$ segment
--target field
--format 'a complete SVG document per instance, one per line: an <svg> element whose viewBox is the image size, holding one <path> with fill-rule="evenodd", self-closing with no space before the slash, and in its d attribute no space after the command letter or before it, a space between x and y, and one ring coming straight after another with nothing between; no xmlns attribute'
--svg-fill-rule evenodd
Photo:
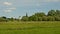
<svg viewBox="0 0 60 34"><path fill-rule="evenodd" d="M28 22L24 22L20 21L21 22L14 21L16 22L0 22L0 34L60 34L60 21L43 21L37 22L38 21L33 22L35 21Z"/></svg>

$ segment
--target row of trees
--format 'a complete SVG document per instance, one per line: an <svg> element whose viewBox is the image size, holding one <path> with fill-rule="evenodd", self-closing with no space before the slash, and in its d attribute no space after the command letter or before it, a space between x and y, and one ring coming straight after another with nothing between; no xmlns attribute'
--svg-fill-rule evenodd
<svg viewBox="0 0 60 34"><path fill-rule="evenodd" d="M0 22L4 22L11 21L19 21L19 19L13 18L14 17L8 18L4 16L3 16L1 17L0 18Z"/></svg>
<svg viewBox="0 0 60 34"><path fill-rule="evenodd" d="M45 14L44 12L40 12L33 14L35 15L29 16L28 16L27 12L25 17L24 15L21 19L17 19L12 17L13 18L8 18L4 16L2 17L0 17L0 22L7 21L5 22L10 21L60 21L60 10L51 10L47 12L49 13ZM20 16L19 15L19 17L20 17Z"/></svg>
<svg viewBox="0 0 60 34"><path fill-rule="evenodd" d="M46 15L44 12L40 12L33 14L35 15L29 16L28 16L27 12L25 17L24 15L21 20L24 21L60 21L60 10L50 10Z"/></svg>

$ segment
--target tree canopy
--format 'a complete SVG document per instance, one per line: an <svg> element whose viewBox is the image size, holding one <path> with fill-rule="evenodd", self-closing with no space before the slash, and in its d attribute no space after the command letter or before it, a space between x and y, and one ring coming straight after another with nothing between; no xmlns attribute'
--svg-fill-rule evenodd
<svg viewBox="0 0 60 34"><path fill-rule="evenodd" d="M8 18L4 16L0 17L0 22L7 21L5 22L10 21L60 21L60 10L49 10L47 14L46 14L43 12L38 12L30 16L28 16L27 12L25 16L22 16L21 20L20 17L21 17L20 15L18 19L16 18L10 17L12 18Z"/></svg>

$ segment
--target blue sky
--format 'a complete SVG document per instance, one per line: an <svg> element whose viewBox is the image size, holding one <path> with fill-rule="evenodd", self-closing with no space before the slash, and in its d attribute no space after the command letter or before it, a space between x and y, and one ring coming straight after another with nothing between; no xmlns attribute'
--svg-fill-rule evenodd
<svg viewBox="0 0 60 34"><path fill-rule="evenodd" d="M48 11L52 9L57 10L57 9L60 10L60 0L0 0L0 16L12 17L16 17L17 18L20 16L24 16L26 13L27 12L29 16L37 12L43 12L47 13Z"/></svg>

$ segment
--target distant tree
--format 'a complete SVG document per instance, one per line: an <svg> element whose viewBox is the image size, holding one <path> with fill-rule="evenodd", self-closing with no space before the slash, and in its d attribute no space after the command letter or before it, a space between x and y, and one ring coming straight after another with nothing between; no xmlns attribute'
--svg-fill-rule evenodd
<svg viewBox="0 0 60 34"><path fill-rule="evenodd" d="M34 15L33 15L29 17L29 21L38 21L38 17Z"/></svg>
<svg viewBox="0 0 60 34"><path fill-rule="evenodd" d="M0 22L6 22L6 19L0 17Z"/></svg>
<svg viewBox="0 0 60 34"><path fill-rule="evenodd" d="M43 16L42 19L42 21L47 21L48 19L48 17L47 16Z"/></svg>
<svg viewBox="0 0 60 34"><path fill-rule="evenodd" d="M33 15L32 17L31 15L29 18L29 21L33 21L34 19Z"/></svg>
<svg viewBox="0 0 60 34"><path fill-rule="evenodd" d="M55 10L50 10L47 15L50 16L55 16L56 14Z"/></svg>
<svg viewBox="0 0 60 34"><path fill-rule="evenodd" d="M13 21L16 20L12 17L8 19L11 21Z"/></svg>
<svg viewBox="0 0 60 34"><path fill-rule="evenodd" d="M60 10L56 10L56 16L60 16Z"/></svg>
<svg viewBox="0 0 60 34"><path fill-rule="evenodd" d="M0 17L6 19L6 17L4 16Z"/></svg>
<svg viewBox="0 0 60 34"><path fill-rule="evenodd" d="M3 16L1 18L0 16L0 21L6 21L7 23L7 20L8 22L7 17Z"/></svg>
<svg viewBox="0 0 60 34"><path fill-rule="evenodd" d="M60 21L60 17L59 16L55 16L55 21Z"/></svg>
<svg viewBox="0 0 60 34"><path fill-rule="evenodd" d="M38 21L42 21L42 17L38 17Z"/></svg>
<svg viewBox="0 0 60 34"><path fill-rule="evenodd" d="M48 21L55 21L55 18L51 16L48 16Z"/></svg>
<svg viewBox="0 0 60 34"><path fill-rule="evenodd" d="M40 17L46 16L45 13L41 12L42 13L35 13L35 16Z"/></svg>
<svg viewBox="0 0 60 34"><path fill-rule="evenodd" d="M21 20L24 21L60 21L60 10L50 10L47 15L45 13L41 12L35 13L34 15L30 16L28 16L27 12L25 17L24 15Z"/></svg>
<svg viewBox="0 0 60 34"><path fill-rule="evenodd" d="M38 17L37 16L33 16L33 21L38 21Z"/></svg>
<svg viewBox="0 0 60 34"><path fill-rule="evenodd" d="M21 20L21 16L19 16L17 20L15 17L15 20L20 21Z"/></svg>
<svg viewBox="0 0 60 34"><path fill-rule="evenodd" d="M28 17L28 14L26 12L26 17Z"/></svg>
<svg viewBox="0 0 60 34"><path fill-rule="evenodd" d="M21 20L24 21L28 21L28 17L24 16L23 16Z"/></svg>

